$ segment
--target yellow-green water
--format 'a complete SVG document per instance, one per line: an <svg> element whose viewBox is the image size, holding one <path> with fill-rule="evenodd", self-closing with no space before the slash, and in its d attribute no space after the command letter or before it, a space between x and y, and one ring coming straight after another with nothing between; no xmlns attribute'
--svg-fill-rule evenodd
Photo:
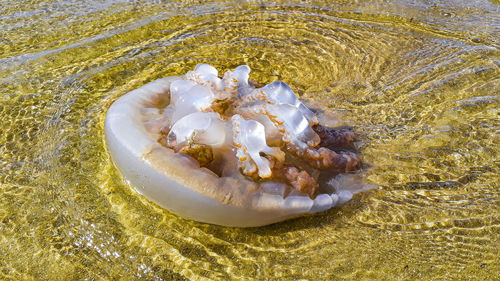
<svg viewBox="0 0 500 281"><path fill-rule="evenodd" d="M0 0L0 280L174 280L179 279L308 280L500 280L500 6L498 1L375 1L356 3L340 1L209 1L24 1ZM301 97L321 103L340 116L360 135L363 160L372 166L365 179L381 188L356 196L350 203L317 215L255 229L233 229L184 220L147 201L126 185L111 162L103 140L103 122L108 106L121 95L159 77L182 74L204 61L223 71L245 63L253 69L251 79L259 82L286 81Z"/></svg>

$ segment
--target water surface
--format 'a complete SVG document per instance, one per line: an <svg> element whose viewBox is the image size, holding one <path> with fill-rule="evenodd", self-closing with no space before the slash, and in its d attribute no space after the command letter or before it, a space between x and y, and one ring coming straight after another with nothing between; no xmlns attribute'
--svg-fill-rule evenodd
<svg viewBox="0 0 500 281"><path fill-rule="evenodd" d="M280 279L340 280L344 279L493 280L500 278L499 252L500 246L500 6L498 1L369 1L355 4L350 1L134 1L116 0L94 1L0 1L0 280L123 280ZM252 68L251 79L265 84L279 79L289 84L302 98L324 105L333 114L339 116L358 133L363 160L372 166L365 179L380 188L357 196L346 205L312 216L255 229L226 228L183 220L138 195L123 179L111 163L104 144L103 123L107 108L118 97L153 80L190 71L198 63L209 63L224 71L246 63Z"/></svg>

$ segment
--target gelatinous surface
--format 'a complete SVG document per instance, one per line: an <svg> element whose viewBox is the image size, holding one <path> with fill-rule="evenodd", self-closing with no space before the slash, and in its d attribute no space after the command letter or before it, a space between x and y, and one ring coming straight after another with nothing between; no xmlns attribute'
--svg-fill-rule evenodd
<svg viewBox="0 0 500 281"><path fill-rule="evenodd" d="M154 1L0 1L0 15L0 116L0 279L70 280L127 278L152 280L253 278L258 279L390 279L395 276L402 279L495 280L500 274L498 261L500 240L499 147L499 6L498 1L359 1L287 1L265 2L189 1L178 3ZM117 97L157 78L185 73L202 61L225 71L246 63L253 69L250 79L265 84L281 79L303 98L325 107L328 114L339 116L358 133L363 160L373 165L365 179L382 189L358 195L345 205L320 214L257 229L233 229L186 221L148 202L125 183L111 163L103 141L103 123L106 110ZM312 209L330 202L349 199L343 193L331 198L317 197ZM350 178L337 178L332 187L349 185ZM280 196L280 185L265 187Z"/></svg>

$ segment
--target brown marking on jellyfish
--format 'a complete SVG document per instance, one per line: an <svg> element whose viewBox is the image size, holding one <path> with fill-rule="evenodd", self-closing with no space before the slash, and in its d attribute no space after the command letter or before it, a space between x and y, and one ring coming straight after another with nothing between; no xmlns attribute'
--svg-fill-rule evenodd
<svg viewBox="0 0 500 281"><path fill-rule="evenodd" d="M210 163L214 160L213 150L211 146L207 145L199 144L190 144L183 147L178 152L183 153L188 155L193 158L199 163L200 167L209 167Z"/></svg>
<svg viewBox="0 0 500 281"><path fill-rule="evenodd" d="M227 98L225 99L215 99L210 107L205 110L208 111L213 111L219 113L221 117L225 120L226 120L230 119L232 110L233 110L233 99L231 98Z"/></svg>
<svg viewBox="0 0 500 281"><path fill-rule="evenodd" d="M270 103L270 102L267 97L267 96L264 92L264 91L256 89L242 98L242 102L249 102L258 101L262 101Z"/></svg>
<svg viewBox="0 0 500 281"><path fill-rule="evenodd" d="M293 164L283 164L273 169L273 179L281 180L287 183L293 188L302 192L306 193L310 198L314 199L317 195L319 191L319 184L307 171L301 170Z"/></svg>

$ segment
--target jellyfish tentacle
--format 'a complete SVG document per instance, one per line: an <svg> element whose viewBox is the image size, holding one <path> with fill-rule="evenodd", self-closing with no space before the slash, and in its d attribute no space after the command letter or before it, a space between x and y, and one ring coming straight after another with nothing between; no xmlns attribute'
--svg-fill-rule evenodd
<svg viewBox="0 0 500 281"><path fill-rule="evenodd" d="M353 171L360 168L361 164L360 158L354 153L346 151L335 152L329 149L324 147L308 149L302 152L292 145L286 144L286 150L291 153L298 156L305 161L310 165L315 168L323 170L328 170L332 172L348 172Z"/></svg>
<svg viewBox="0 0 500 281"><path fill-rule="evenodd" d="M349 172L355 170L359 168L361 164L360 158L354 153L350 152L335 152L327 148L322 147L318 149L319 155L320 153L320 158L313 162L313 166L323 169L326 169L337 172Z"/></svg>
<svg viewBox="0 0 500 281"><path fill-rule="evenodd" d="M238 78L234 75L232 71L227 71L224 75L222 79L224 87L223 88L219 93L218 91L218 99L227 99L235 97L238 91L237 90L239 83L239 82Z"/></svg>
<svg viewBox="0 0 500 281"><path fill-rule="evenodd" d="M278 147L269 147L266 142L264 125L254 120L246 120L238 114L237 114L232 117L233 131L233 142L236 148L240 167L245 175L253 176L256 172L260 178L268 178L272 176L272 167L277 163L283 163L285 155ZM270 161L265 157L261 156L261 153L272 156L275 161Z"/></svg>
<svg viewBox="0 0 500 281"><path fill-rule="evenodd" d="M280 132L284 143L292 145L301 151L303 151L316 146L320 143L320 137L314 132L306 118L303 115L297 108L289 104L278 104L256 103L248 109L250 112L267 116L273 124Z"/></svg>
<svg viewBox="0 0 500 281"><path fill-rule="evenodd" d="M222 92L222 96L232 97L230 98L240 95L244 95L248 90L248 81L249 77L250 69L247 65L240 65L232 71L228 71L224 74L223 79L224 88Z"/></svg>
<svg viewBox="0 0 500 281"><path fill-rule="evenodd" d="M281 179L288 183L295 189L302 192L306 193L310 198L314 199L317 195L319 191L319 185L317 181L307 172L300 169L294 165L290 164L284 164L276 169L276 177Z"/></svg>
<svg viewBox="0 0 500 281"><path fill-rule="evenodd" d="M258 113L259 111L254 108L259 104L263 104L265 102L256 101L251 102L246 102L239 106L235 108L235 112L243 117L242 118L255 120L263 125L265 129L266 138L266 142L270 145L275 146L281 146L282 140L282 134L280 131L273 123L266 114L262 114Z"/></svg>
<svg viewBox="0 0 500 281"><path fill-rule="evenodd" d="M312 127L314 131L318 134L321 140L319 145L335 151L336 150L343 148L355 149L354 143L357 139L354 133L347 129L343 128L339 129L331 128L326 127L320 124L318 124Z"/></svg>

